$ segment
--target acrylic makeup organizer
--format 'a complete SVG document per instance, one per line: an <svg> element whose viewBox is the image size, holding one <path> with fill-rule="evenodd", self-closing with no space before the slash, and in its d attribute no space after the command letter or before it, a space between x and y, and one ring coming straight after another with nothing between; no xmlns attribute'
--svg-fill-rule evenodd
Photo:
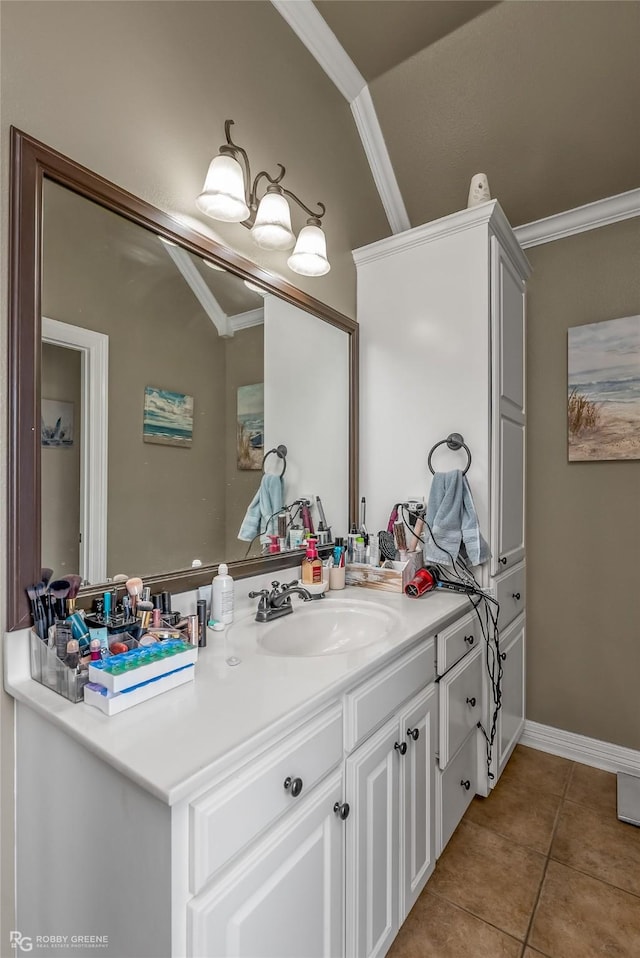
<svg viewBox="0 0 640 958"><path fill-rule="evenodd" d="M32 629L30 633L30 663L31 677L36 681L74 703L83 702L84 688L89 679L88 668L80 671L71 668L62 661L57 654L55 643L52 647ZM138 646L137 640L126 632L116 638L131 649Z"/></svg>

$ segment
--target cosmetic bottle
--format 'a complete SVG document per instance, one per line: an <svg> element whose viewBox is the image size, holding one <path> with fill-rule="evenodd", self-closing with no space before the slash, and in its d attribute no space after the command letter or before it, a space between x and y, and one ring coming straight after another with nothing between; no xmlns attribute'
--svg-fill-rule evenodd
<svg viewBox="0 0 640 958"><path fill-rule="evenodd" d="M212 618L227 625L233 621L234 599L234 583L232 578L228 573L228 567L226 563L220 563L218 567L218 573L214 578L212 582Z"/></svg>
<svg viewBox="0 0 640 958"><path fill-rule="evenodd" d="M289 530L289 547L293 550L301 547L303 542L303 537L304 531L300 525L292 525Z"/></svg>
<svg viewBox="0 0 640 958"><path fill-rule="evenodd" d="M307 549L306 554L301 564L301 582L303 586L306 584L314 584L321 583L323 571L322 566L322 562L317 552L315 539L309 538L307 541Z"/></svg>

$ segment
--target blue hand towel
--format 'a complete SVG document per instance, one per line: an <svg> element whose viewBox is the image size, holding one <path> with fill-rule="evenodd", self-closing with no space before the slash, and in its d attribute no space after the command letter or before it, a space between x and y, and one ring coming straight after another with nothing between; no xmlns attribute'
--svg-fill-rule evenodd
<svg viewBox="0 0 640 958"><path fill-rule="evenodd" d="M427 538L424 551L425 561L451 567L460 554L472 565L478 565L486 561L490 554L489 548L480 531L478 519L467 479L459 469L448 472L435 474L431 486L427 508L427 522L434 535Z"/></svg>
<svg viewBox="0 0 640 958"><path fill-rule="evenodd" d="M263 474L258 490L248 507L237 538L244 541L251 541L260 534L275 533L277 529L277 514L281 511L283 503L283 485L281 476L271 473Z"/></svg>

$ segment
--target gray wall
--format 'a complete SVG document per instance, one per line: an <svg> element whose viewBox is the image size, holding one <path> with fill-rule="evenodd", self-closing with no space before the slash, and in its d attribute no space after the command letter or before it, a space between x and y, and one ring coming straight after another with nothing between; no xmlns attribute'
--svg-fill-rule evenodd
<svg viewBox="0 0 640 958"><path fill-rule="evenodd" d="M80 505L81 393L81 355L79 351L62 347L43 342L42 351L41 393L43 399L52 399L74 404L74 441L71 447L42 447L41 453L42 497L41 527L42 543L42 565L54 569L54 578L63 578L66 574L78 572L79 557Z"/></svg>
<svg viewBox="0 0 640 958"><path fill-rule="evenodd" d="M14 125L157 206L189 217L196 214L194 199L201 189L208 164L223 139L224 119L234 118L237 141L247 149L255 167L273 170L278 161L287 166L287 184L308 203L322 199L328 208L325 220L332 271L317 281L295 277L295 284L349 315L355 314L355 273L350 250L388 234L387 223L346 101L269 2L173 2L83 3L50 1L1 4L0 147L4 158L9 156L9 127ZM2 773L0 855L3 913L10 929L12 907L13 703L3 692L0 752ZM211 232L273 272L281 271L292 282L285 255L259 252L244 229L217 222ZM5 628L6 420L0 422L0 634ZM1 236L8 236L9 163L3 163L0 172ZM7 287L7 245L0 242L0 285ZM0 300L0 335L6 343L6 296ZM1 350L0 389L6 394L6 351ZM1 928L0 941L7 942L8 929ZM199 219L203 231L211 229Z"/></svg>
<svg viewBox="0 0 640 958"><path fill-rule="evenodd" d="M567 384L567 328L640 313L640 219L635 219L527 250L534 271L529 284L527 351L528 382L527 509L528 654L527 719L640 750L640 713L638 689L640 678L640 591L637 584L640 555L640 461L568 462L566 414Z"/></svg>
<svg viewBox="0 0 640 958"><path fill-rule="evenodd" d="M224 442L224 343L158 239L149 240L138 226L118 218L115 245L93 240L103 218L114 219L114 215L79 197L70 197L68 205L73 211L68 223L48 212L51 193L46 189L44 214L42 308L47 317L109 335L108 501L107 576L121 574L142 576L191 565L194 557L210 563L223 554L225 523L225 476L219 465ZM146 385L194 396L193 441L189 449L143 442L144 389ZM137 254L141 243L151 244L144 260Z"/></svg>
<svg viewBox="0 0 640 958"><path fill-rule="evenodd" d="M224 454L226 466L226 537L224 553L225 561L234 561L245 557L249 543L238 540L237 535L247 508L254 496L262 477L262 471L240 470L237 466L237 387L264 381L264 324L238 331L232 338L225 340L225 373L226 377L225 444ZM259 541L252 545L250 556L261 555L261 545Z"/></svg>

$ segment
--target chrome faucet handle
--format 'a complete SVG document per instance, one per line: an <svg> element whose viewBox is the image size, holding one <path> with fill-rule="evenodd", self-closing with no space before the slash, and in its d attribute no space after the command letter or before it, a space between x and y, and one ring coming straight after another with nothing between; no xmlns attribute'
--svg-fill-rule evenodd
<svg viewBox="0 0 640 958"><path fill-rule="evenodd" d="M262 597L268 597L270 594L267 589L263 589L258 591L250 591L247 596L251 598Z"/></svg>

